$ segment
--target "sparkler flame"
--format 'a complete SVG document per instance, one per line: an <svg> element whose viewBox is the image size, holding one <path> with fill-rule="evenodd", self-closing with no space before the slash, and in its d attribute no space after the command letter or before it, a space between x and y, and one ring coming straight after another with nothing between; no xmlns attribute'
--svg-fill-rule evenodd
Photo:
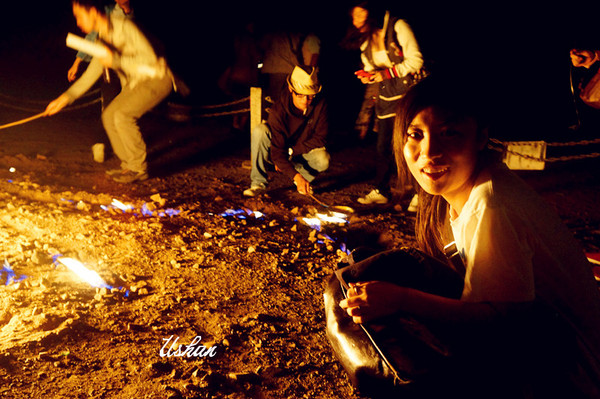
<svg viewBox="0 0 600 399"><path fill-rule="evenodd" d="M148 205L148 203L144 203L139 210L141 216L148 217L153 216L164 217L168 216L169 217L175 216L182 211L170 208L162 210L155 210L155 206ZM140 216L136 212L136 207L130 204L126 204L116 199L113 199L110 205L100 205L101 209L108 211L112 209L118 209L125 213L131 213L136 216Z"/></svg>
<svg viewBox="0 0 600 399"><path fill-rule="evenodd" d="M317 213L312 217L304 217L300 220L310 227L320 232L323 224L324 223L341 224L345 224L349 223L348 219L348 215L340 212L331 212L327 214L321 213Z"/></svg>
<svg viewBox="0 0 600 399"><path fill-rule="evenodd" d="M131 205L127 205L120 201L116 199L113 199L111 203L112 206L116 208L120 209L125 212L130 211L128 210L132 210L135 208Z"/></svg>
<svg viewBox="0 0 600 399"><path fill-rule="evenodd" d="M348 216L346 213L332 211L326 214L322 213L317 213L312 217L307 217L299 218L302 222L314 230L318 231L321 234L319 235L325 239L317 241L322 244L325 244L325 240L336 242L337 240L324 233L322 230L323 225L327 223L334 224L345 224L349 223ZM341 243L339 248L343 253L349 254L350 252L345 243Z"/></svg>
<svg viewBox="0 0 600 399"><path fill-rule="evenodd" d="M59 262L73 272L80 278L92 286L98 288L103 288L112 289L113 287L109 286L98 274L98 273L85 267L81 262L75 259L66 257L62 257L59 255L55 255L53 258L55 264Z"/></svg>

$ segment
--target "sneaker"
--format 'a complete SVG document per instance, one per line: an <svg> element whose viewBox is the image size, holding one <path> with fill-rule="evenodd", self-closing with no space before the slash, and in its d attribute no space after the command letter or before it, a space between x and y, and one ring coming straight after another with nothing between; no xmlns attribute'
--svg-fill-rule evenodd
<svg viewBox="0 0 600 399"><path fill-rule="evenodd" d="M136 172L128 170L117 175L113 175L112 178L115 181L121 183L130 183L147 180L149 176L148 176L147 172Z"/></svg>
<svg viewBox="0 0 600 399"><path fill-rule="evenodd" d="M254 185L250 187L250 188L243 191L243 195L249 197L253 197L259 195L267 189L264 186Z"/></svg>
<svg viewBox="0 0 600 399"><path fill-rule="evenodd" d="M110 169L105 171L105 174L112 177L112 176L116 176L124 173L127 172L127 169L120 168L118 169Z"/></svg>
<svg viewBox="0 0 600 399"><path fill-rule="evenodd" d="M407 211L410 212L417 212L418 208L418 194L415 194L412 198L409 205L408 204Z"/></svg>
<svg viewBox="0 0 600 399"><path fill-rule="evenodd" d="M380 193L381 192L377 189L373 189L372 191L365 196L358 199L358 202L362 204L368 205L369 204L386 204L390 201L387 197Z"/></svg>

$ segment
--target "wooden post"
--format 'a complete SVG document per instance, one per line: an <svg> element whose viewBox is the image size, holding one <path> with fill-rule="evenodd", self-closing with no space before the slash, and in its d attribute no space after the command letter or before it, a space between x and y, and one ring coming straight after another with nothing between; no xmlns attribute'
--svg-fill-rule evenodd
<svg viewBox="0 0 600 399"><path fill-rule="evenodd" d="M262 88L258 87L250 87L250 127L251 131L258 125L262 122Z"/></svg>

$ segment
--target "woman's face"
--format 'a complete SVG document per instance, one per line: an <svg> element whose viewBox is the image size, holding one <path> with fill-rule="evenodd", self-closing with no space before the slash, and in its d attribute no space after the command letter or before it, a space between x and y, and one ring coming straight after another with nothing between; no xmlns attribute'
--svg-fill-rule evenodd
<svg viewBox="0 0 600 399"><path fill-rule="evenodd" d="M481 132L473 118L457 118L454 114L439 108L429 107L418 113L408 127L403 148L403 152L408 168L420 186L429 194L443 196L453 208L460 210L468 198L473 185L474 174L479 152L485 147L487 140L486 134Z"/></svg>
<svg viewBox="0 0 600 399"><path fill-rule="evenodd" d="M89 33L94 31L97 12L94 8L88 9L76 3L73 3L73 13L75 17L77 25L85 34Z"/></svg>
<svg viewBox="0 0 600 399"><path fill-rule="evenodd" d="M368 10L365 9L360 7L354 7L351 13L352 21L353 26L362 32L367 28L366 24L368 17Z"/></svg>

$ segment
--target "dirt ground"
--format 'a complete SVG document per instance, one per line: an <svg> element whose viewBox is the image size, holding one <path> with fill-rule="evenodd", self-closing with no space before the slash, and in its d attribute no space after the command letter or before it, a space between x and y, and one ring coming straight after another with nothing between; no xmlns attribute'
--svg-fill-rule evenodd
<svg viewBox="0 0 600 399"><path fill-rule="evenodd" d="M248 183L249 171L242 166L248 155L248 132L231 129L231 117L170 120L168 107L162 106L141 121L148 141L152 178L139 184L123 185L110 181L103 171L118 164L110 154L104 164L93 162L90 148L96 137L93 133L100 106L96 105L4 130L0 138L0 240L4 261L14 270L16 282L3 273L0 288L0 396L8 398L33 397L92 398L279 398L288 397L359 398L330 350L325 334L322 295L325 282L342 256L343 244L350 249L364 243L387 247L412 244L414 215L393 206L365 207L354 200L367 189L371 175L373 144L354 141L349 133L333 135L332 164L316 186L316 197L327 204L352 206L355 210L346 225L326 225L320 233L303 223L300 218L323 209L315 201L297 194L282 176L275 176L268 194L259 198L244 198L241 193ZM597 161L581 161L540 171L521 172L557 209L588 250L599 252L600 218ZM83 281L60 260L75 259L97 273L112 288L95 288ZM194 342L207 348L191 357L177 355L177 346ZM115 199L127 206L125 212L115 206Z"/></svg>

